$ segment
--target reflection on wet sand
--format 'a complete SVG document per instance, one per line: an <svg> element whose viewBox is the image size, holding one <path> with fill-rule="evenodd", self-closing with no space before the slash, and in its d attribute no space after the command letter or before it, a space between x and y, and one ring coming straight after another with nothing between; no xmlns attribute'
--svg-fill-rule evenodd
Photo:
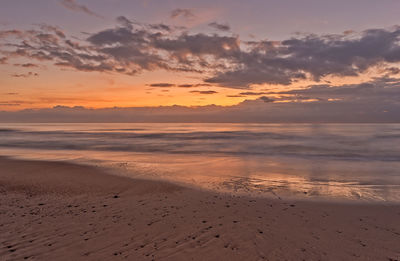
<svg viewBox="0 0 400 261"><path fill-rule="evenodd" d="M249 194L255 196L271 195L279 199L283 197L287 198L308 199L341 200L385 201L392 202L399 201L400 197L399 190L400 186L396 185L392 186L374 185L362 185L351 182L328 181L324 182L312 181L299 177L275 174L267 174L262 178L252 177L254 178L233 177L229 180L221 182L220 188L237 193Z"/></svg>
<svg viewBox="0 0 400 261"><path fill-rule="evenodd" d="M31 151L7 150L7 155L16 157L43 160L64 160L108 168L113 174L137 178L161 180L165 180L189 186L197 187L208 190L216 190L221 192L281 199L318 200L381 202L400 202L400 184L396 175L391 185L389 180L373 180L375 169L368 164L364 166L357 165L357 170L363 170L358 175L357 179L352 175L344 170L342 164L346 165L350 170L355 168L348 162L336 162L300 161L292 159L265 157L239 157L192 155L151 154L135 153L107 153L86 151L79 155L74 151L39 151L35 153Z"/></svg>
<svg viewBox="0 0 400 261"><path fill-rule="evenodd" d="M366 172L364 178L356 182L352 176L346 178L346 173L335 173L335 169L330 168L329 164L325 166L319 166L318 170L326 174L309 171L310 167L315 170L315 165L311 167L311 162L303 162L302 167L289 165L274 159L263 157L247 159L232 157L183 156L165 155L159 155L158 160L149 155L136 155L136 161L128 161L121 163L109 163L108 167L116 170L119 175L166 180L183 184L221 192L264 197L273 197L279 199L324 200L379 202L400 202L400 185L371 180Z"/></svg>

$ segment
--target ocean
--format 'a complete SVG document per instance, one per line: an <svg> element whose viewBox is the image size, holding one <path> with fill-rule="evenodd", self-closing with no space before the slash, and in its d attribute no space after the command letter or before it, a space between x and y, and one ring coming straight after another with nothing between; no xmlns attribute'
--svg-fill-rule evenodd
<svg viewBox="0 0 400 261"><path fill-rule="evenodd" d="M126 123L32 124L9 124L1 123L0 128L0 155L27 159L50 160L62 160L105 167L113 174L140 178L164 180L195 187L240 195L264 196L280 199L315 200L330 200L334 201L396 203L400 203L400 124L206 124Z"/></svg>

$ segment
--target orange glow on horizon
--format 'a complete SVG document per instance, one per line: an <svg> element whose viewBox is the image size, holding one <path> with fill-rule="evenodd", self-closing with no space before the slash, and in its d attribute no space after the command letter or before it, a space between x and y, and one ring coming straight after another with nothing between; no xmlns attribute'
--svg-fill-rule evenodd
<svg viewBox="0 0 400 261"><path fill-rule="evenodd" d="M58 105L71 107L80 106L89 108L136 107L170 106L174 105L187 106L200 106L211 105L230 106L238 104L246 100L253 100L263 96L274 98L283 97L272 92L285 91L302 88L315 84L323 84L328 82L332 85L354 84L370 80L377 75L376 71L370 71L361 76L355 77L325 77L322 81L317 83L310 80L295 82L288 86L276 85L256 85L248 89L225 88L216 86L202 86L187 88L177 86L179 85L203 83L198 74L188 74L159 71L146 72L136 76L131 76L106 73L95 73L81 72L70 69L62 69L49 65L42 65L34 69L16 68L11 65L2 65L0 72L0 110L7 111L15 111L25 109L51 108ZM39 74L38 76L20 77L9 77L13 74L27 74L28 70ZM155 83L169 83L177 85L173 87L150 87ZM260 93L257 95L240 95L244 92ZM216 93L206 93L211 91Z"/></svg>

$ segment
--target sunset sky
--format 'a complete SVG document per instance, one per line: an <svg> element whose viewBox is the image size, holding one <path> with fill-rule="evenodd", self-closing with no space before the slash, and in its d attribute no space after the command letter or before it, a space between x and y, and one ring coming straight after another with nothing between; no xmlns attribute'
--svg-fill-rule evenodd
<svg viewBox="0 0 400 261"><path fill-rule="evenodd" d="M2 0L0 4L0 111L16 111L29 108L51 108L55 106L81 106L89 108L136 107L181 105L186 106L203 106L213 104L223 106L237 106L245 104L252 100L261 102L267 106L275 106L284 104L313 103L329 106L334 103L354 104L360 108L366 104L386 113L399 107L400 89L400 53L399 0L306 0L302 1L286 0L213 1L133 0Z"/></svg>

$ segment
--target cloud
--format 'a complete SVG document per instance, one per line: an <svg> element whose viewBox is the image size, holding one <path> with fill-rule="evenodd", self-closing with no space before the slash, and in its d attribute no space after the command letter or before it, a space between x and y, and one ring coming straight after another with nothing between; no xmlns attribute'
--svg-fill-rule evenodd
<svg viewBox="0 0 400 261"><path fill-rule="evenodd" d="M221 31L230 31L230 26L227 24L223 24L215 22L211 22L213 23L209 23L208 25L213 28Z"/></svg>
<svg viewBox="0 0 400 261"><path fill-rule="evenodd" d="M394 67L389 67L391 68L386 68L386 73L387 71L388 75L396 75L400 74L400 68Z"/></svg>
<svg viewBox="0 0 400 261"><path fill-rule="evenodd" d="M40 67L36 64L30 63L25 63L23 64L14 64L14 66L24 67L25 68L29 68Z"/></svg>
<svg viewBox="0 0 400 261"><path fill-rule="evenodd" d="M134 22L133 22L124 16L120 16L118 17L117 17L116 21L124 27L131 29L133 29Z"/></svg>
<svg viewBox="0 0 400 261"><path fill-rule="evenodd" d="M147 86L154 87L163 87L161 88L169 87L173 87L177 86L175 84L167 83L152 83L154 84L150 84Z"/></svg>
<svg viewBox="0 0 400 261"><path fill-rule="evenodd" d="M192 90L194 91L190 91L190 93L206 94L208 95L209 94L215 94L219 92L211 90L202 91L196 90Z"/></svg>
<svg viewBox="0 0 400 261"><path fill-rule="evenodd" d="M66 38L66 36L64 32L59 28L58 27L46 24L41 24L39 25L42 30L45 31L53 33L55 33L58 37L62 38Z"/></svg>
<svg viewBox="0 0 400 261"><path fill-rule="evenodd" d="M203 69L210 66L214 67L219 65L219 60L227 59L231 59L231 57L236 55L236 53L240 51L239 41L237 37L233 36L205 35L201 33L192 35L184 33L175 38L157 37L153 39L153 44L155 48L169 52L169 55L183 65L188 65L193 64L197 65ZM206 56L212 56L207 58L213 58L213 62L207 62ZM189 53L192 57L190 58L187 56ZM217 65L213 64L217 62Z"/></svg>
<svg viewBox="0 0 400 261"><path fill-rule="evenodd" d="M190 84L183 84L165 83L154 83L150 84L147 84L147 86L154 87L173 87L186 88L203 87L208 87L212 86L212 85L204 83Z"/></svg>
<svg viewBox="0 0 400 261"><path fill-rule="evenodd" d="M213 85L204 83L199 83L197 84L179 84L178 87L185 88L201 87L209 87Z"/></svg>
<svg viewBox="0 0 400 261"><path fill-rule="evenodd" d="M25 78L33 76L37 77L38 76L40 75L38 73L30 72L29 72L25 74L13 74L10 76L17 78Z"/></svg>
<svg viewBox="0 0 400 261"><path fill-rule="evenodd" d="M11 106L9 107L15 106L16 107L21 105L22 104L16 103L6 103L8 102L2 103L0 101L0 106Z"/></svg>
<svg viewBox="0 0 400 261"><path fill-rule="evenodd" d="M323 101L335 100L351 102L368 102L372 106L381 106L378 104L388 104L399 103L400 97L400 79L396 78L383 77L359 84L350 84L337 86L325 85L312 85L307 87L307 88L295 90L269 93L269 94L288 95L300 98L305 97L308 99L313 99Z"/></svg>
<svg viewBox="0 0 400 261"><path fill-rule="evenodd" d="M237 98L246 97L243 95L226 95L226 97L233 98Z"/></svg>
<svg viewBox="0 0 400 261"><path fill-rule="evenodd" d="M24 32L23 31L12 29L14 30L8 30L0 31L0 39L3 39L9 37L16 37L20 38L24 36Z"/></svg>
<svg viewBox="0 0 400 261"><path fill-rule="evenodd" d="M0 64L6 64L8 59L7 57L1 57L0 60Z"/></svg>
<svg viewBox="0 0 400 261"><path fill-rule="evenodd" d="M271 98L264 96L260 97L259 99L266 103L274 102L275 100Z"/></svg>
<svg viewBox="0 0 400 261"><path fill-rule="evenodd" d="M183 9L180 8L172 10L170 14L170 18L174 19L182 17L183 18L188 19L192 19L196 17L191 9Z"/></svg>
<svg viewBox="0 0 400 261"><path fill-rule="evenodd" d="M400 74L398 67L400 60L400 26L389 29L369 29L358 34L298 35L283 41L262 40L258 41L242 41L238 35L222 35L217 32L212 34L202 33L193 33L168 25L139 23L120 15L115 27L108 28L89 34L86 39L80 40L68 37L60 28L41 24L37 30L10 30L0 31L0 54L6 59L22 57L40 62L51 62L56 66L73 68L80 71L119 73L134 76L146 71L163 70L173 72L196 73L203 78L203 86L218 86L237 89L251 89L254 84L271 84L288 85L301 80L309 80L318 83L326 76L357 76L378 67L382 75L394 76ZM180 84L181 88L200 87L200 85Z"/></svg>
<svg viewBox="0 0 400 261"><path fill-rule="evenodd" d="M62 0L60 1L61 5L70 10L78 12L86 13L86 14L100 18L104 18L102 16L89 9L89 8L84 5L79 4L75 1L77 0Z"/></svg>
<svg viewBox="0 0 400 261"><path fill-rule="evenodd" d="M179 85L178 86L178 87L185 88L191 88L196 86L192 84L181 84Z"/></svg>
<svg viewBox="0 0 400 261"><path fill-rule="evenodd" d="M243 92L239 93L240 95L245 96L256 96L260 95L267 94L266 92L253 92L247 91L249 92Z"/></svg>
<svg viewBox="0 0 400 261"><path fill-rule="evenodd" d="M375 66L400 62L400 27L393 30L372 29L362 32L359 37L350 36L346 34L338 35L307 35L301 38L293 38L279 42L268 41L248 42L250 50L246 52L240 52L240 56L232 58L234 64L233 69L219 72L205 81L223 86L247 87L253 84L263 84L263 83L288 85L299 79L309 79L317 81L326 76L357 76Z"/></svg>

